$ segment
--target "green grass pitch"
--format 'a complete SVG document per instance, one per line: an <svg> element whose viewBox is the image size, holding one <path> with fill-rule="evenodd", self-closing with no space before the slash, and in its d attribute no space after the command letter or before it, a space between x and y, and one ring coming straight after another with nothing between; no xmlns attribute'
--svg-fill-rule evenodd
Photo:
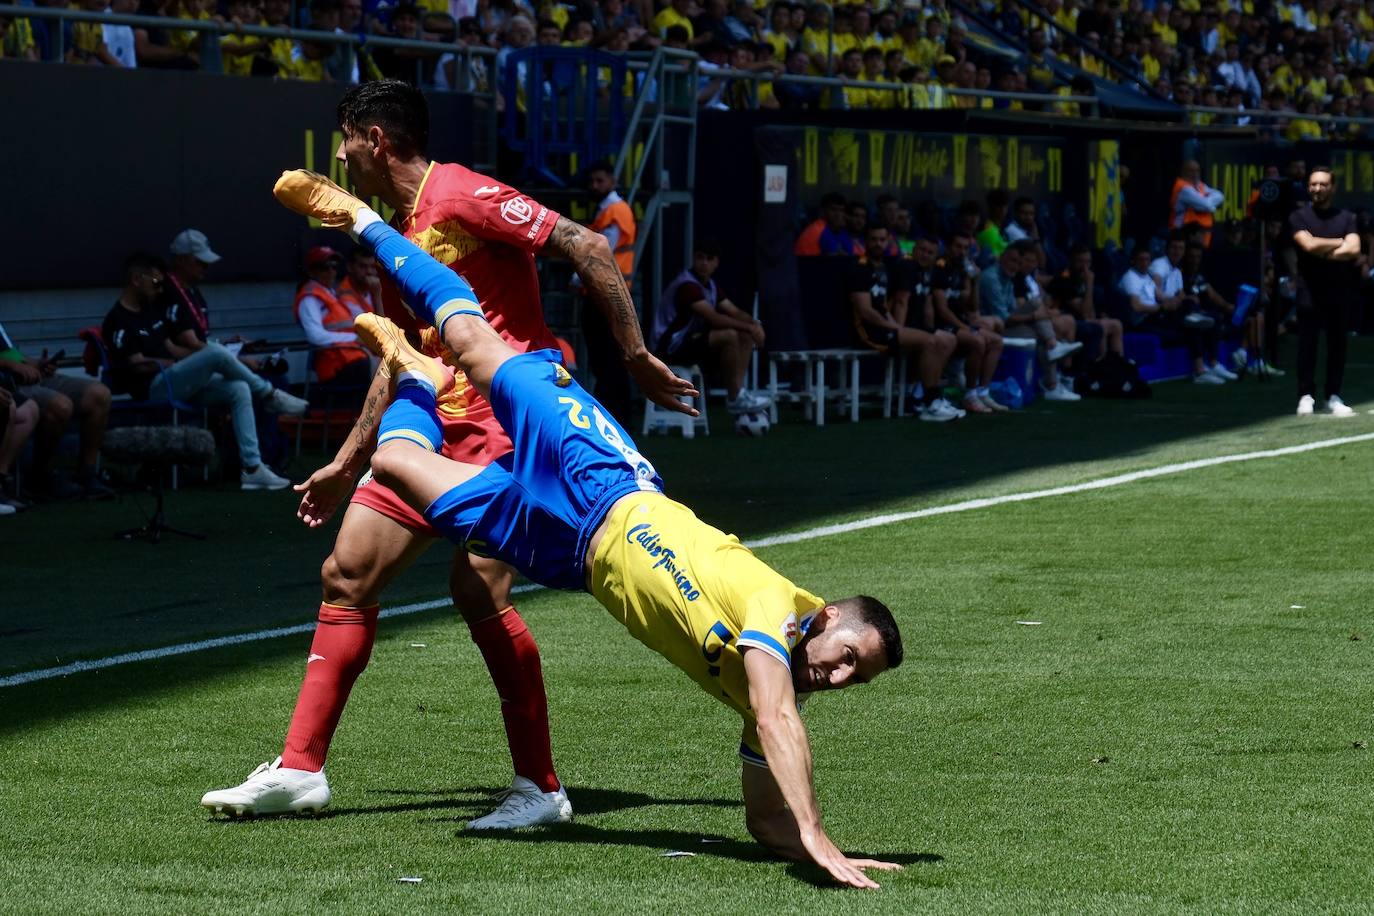
<svg viewBox="0 0 1374 916"><path fill-rule="evenodd" d="M738 718L624 633L587 595L538 591L518 601L542 648L557 759L577 820L560 828L479 838L459 830L510 777L496 697L466 630L443 610L383 621L371 664L356 688L327 765L335 796L327 817L238 822L212 820L196 805L202 791L234 783L280 748L310 637L284 638L0 690L0 912L947 913L1368 913L1374 904L1370 805L1374 628L1368 570L1374 443L1357 444L1200 470L1105 489L936 517L760 550L766 561L823 596L871 592L896 609L907 643L906 665L865 687L816 698L806 709L825 824L841 846L907 863L873 894L829 889L814 870L772 860L747 837L739 797ZM710 439L641 441L679 498L745 539L871 515L1076 482L1174 462L1374 432L1367 346L1355 349L1349 396L1362 415L1349 421L1291 418L1291 380L1208 389L1166 384L1152 401L1049 406L935 428L909 420L782 424L765 440ZM291 520L292 497L200 487L169 495L169 521L209 533L209 543L120 544L108 533L138 522L136 502L55 507L0 521L6 583L0 625L0 675L133 649L311 620L318 600L317 570L333 532L306 532ZM447 552L439 546L395 584L389 605L440 596Z"/></svg>

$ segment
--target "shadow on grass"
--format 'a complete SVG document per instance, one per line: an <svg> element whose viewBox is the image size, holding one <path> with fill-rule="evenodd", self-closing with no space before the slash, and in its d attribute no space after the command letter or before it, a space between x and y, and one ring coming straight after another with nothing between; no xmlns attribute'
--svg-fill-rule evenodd
<svg viewBox="0 0 1374 916"><path fill-rule="evenodd" d="M526 830L462 832L464 838L546 844L586 844L648 848L665 852L689 852L696 855L726 858L738 861L762 863L779 861L778 857L758 844L716 834L666 829L609 828L574 821L573 823ZM850 855L859 858L873 858L902 865L939 863L944 856L934 853L856 853ZM797 878L820 887L830 887L834 884L818 867L794 863L788 870Z"/></svg>
<svg viewBox="0 0 1374 916"><path fill-rule="evenodd" d="M368 794L407 798L420 798L424 800L339 809L328 809L321 817L347 817L425 811L462 810L464 814L455 818L432 818L437 822L454 822L489 811L494 805L493 799L507 787L474 787L470 786L436 790L372 789ZM568 793L574 804L576 815L593 816L637 808L659 806L715 807L719 808L738 807L743 803L737 799L688 798L662 798L642 793L608 789L568 787Z"/></svg>

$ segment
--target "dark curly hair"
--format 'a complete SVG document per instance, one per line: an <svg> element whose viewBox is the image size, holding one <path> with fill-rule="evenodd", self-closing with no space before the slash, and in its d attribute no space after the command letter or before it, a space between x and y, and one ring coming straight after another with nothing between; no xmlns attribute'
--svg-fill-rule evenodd
<svg viewBox="0 0 1374 916"><path fill-rule="evenodd" d="M381 127L393 145L403 154L426 155L429 136L429 116L427 103L422 93L414 86L398 80L383 80L362 83L348 90L340 101L337 110L338 123L347 136L374 126Z"/></svg>

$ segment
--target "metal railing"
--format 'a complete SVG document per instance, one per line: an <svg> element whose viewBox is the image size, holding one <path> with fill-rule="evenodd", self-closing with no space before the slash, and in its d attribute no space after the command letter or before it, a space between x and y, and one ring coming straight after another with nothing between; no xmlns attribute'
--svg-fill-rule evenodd
<svg viewBox="0 0 1374 916"><path fill-rule="evenodd" d="M1216 115L1231 120L1248 118L1251 124L1235 126L1252 127L1260 126L1253 122L1261 121L1267 124L1277 121L1290 121L1304 120L1326 125L1354 125L1374 129L1374 117L1348 116L1288 111L1276 111L1268 109L1233 108L1210 106L1184 106L1185 115L1190 118L1194 114Z"/></svg>
<svg viewBox="0 0 1374 916"><path fill-rule="evenodd" d="M1098 99L1094 96L973 89L939 86L916 83L900 83L790 74L775 74L726 68L714 68L699 73L703 77L750 81L750 108L758 108L758 85L767 82L795 85L809 85L827 88L842 98L844 89L878 90L892 93L897 101L913 92L925 90L928 99L935 99L942 95L951 98L1031 103L1047 107L1036 113L1056 115L1061 114L1055 106L1063 104L1088 105L1094 117L1098 112ZM958 109L963 106L931 105L931 109ZM842 110L844 105L831 105L831 110ZM968 106L971 111L979 106ZM1076 113L1067 116L1081 116Z"/></svg>
<svg viewBox="0 0 1374 916"><path fill-rule="evenodd" d="M1072 32L1067 31L1046 11L1037 3L1026 0L1013 0L1022 8L1029 12L1043 23L1043 27L1052 28L1059 34L1064 36L1078 48L1090 54L1103 63L1117 75L1132 83L1149 98L1163 99L1147 81L1124 64L1108 54L1105 50Z"/></svg>
<svg viewBox="0 0 1374 916"><path fill-rule="evenodd" d="M436 58L448 53L454 54L461 65L459 71L461 83L455 91L495 97L494 79L486 90L478 90L470 85L469 75L474 59L485 59L494 70L497 51L491 47L469 45L457 40L451 42L397 38L389 36L243 24L131 14L124 14L49 7L28 7L0 4L0 17L15 18L65 20L175 31L191 31L201 33L203 47L207 38L239 35L348 46L352 52L373 48L415 49ZM60 29L56 34L56 50L59 60L65 55L65 37ZM201 69L213 72L203 61L218 62L218 52L203 55Z"/></svg>

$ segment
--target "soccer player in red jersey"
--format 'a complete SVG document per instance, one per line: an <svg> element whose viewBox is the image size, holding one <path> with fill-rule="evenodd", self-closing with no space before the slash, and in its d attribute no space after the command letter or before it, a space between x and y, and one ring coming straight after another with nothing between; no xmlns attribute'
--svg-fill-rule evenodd
<svg viewBox="0 0 1374 916"><path fill-rule="evenodd" d="M569 259L611 326L629 370L646 396L665 407L696 413L679 399L697 393L647 351L635 309L605 237L565 218L501 182L456 164L432 163L426 156L429 119L423 94L398 80L363 83L347 92L337 109L344 140L337 152L359 197L378 197L395 210L394 224L418 247L465 278L476 291L487 320L513 349L524 352L558 346L543 319L534 254L546 254ZM217 812L260 815L322 809L332 797L323 769L328 747L353 685L370 659L382 590L440 535L417 513L368 474L354 491L331 552L322 569L323 600L302 686L281 757L256 769L241 786L207 793L200 803ZM496 685L516 776L496 811L469 823L469 828L512 828L569 820L572 808L553 768L546 698L537 645L509 598L515 572L507 564L455 550L449 588ZM345 500L376 445L376 424L390 402L389 381L381 372L374 379L355 427L333 460L296 488L303 494L297 515L312 528L325 524ZM456 461L486 465L513 448L488 405L461 375L439 409L443 427L443 454ZM430 328L420 336L432 356L446 352ZM385 313L404 320L404 310L389 303Z"/></svg>

